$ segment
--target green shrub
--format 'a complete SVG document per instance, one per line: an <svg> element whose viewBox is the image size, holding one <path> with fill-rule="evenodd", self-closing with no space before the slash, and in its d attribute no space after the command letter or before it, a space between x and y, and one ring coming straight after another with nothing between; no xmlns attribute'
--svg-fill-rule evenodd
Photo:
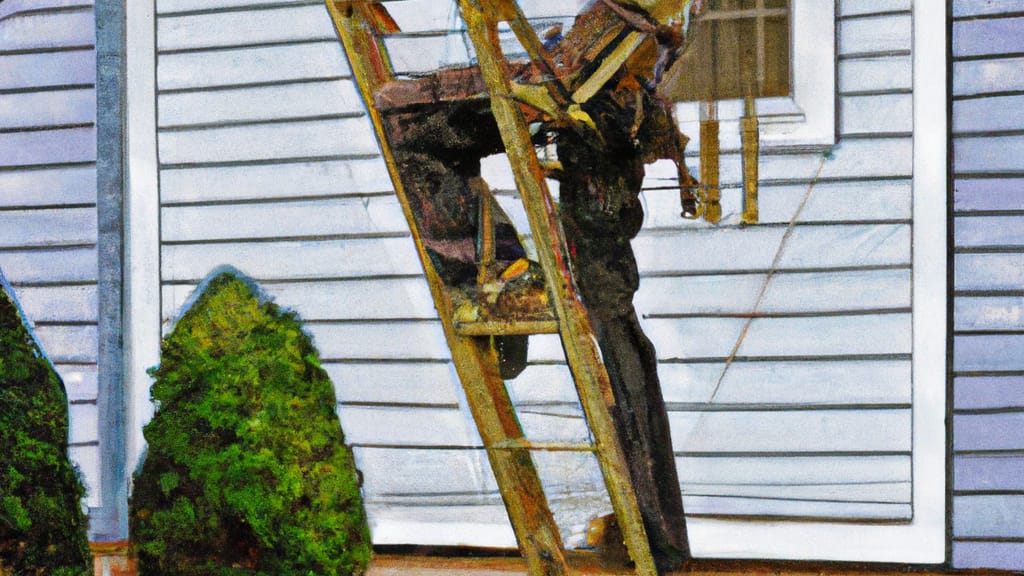
<svg viewBox="0 0 1024 576"><path fill-rule="evenodd" d="M331 382L319 363L318 352L294 315L258 296L258 291L234 271L217 274L163 342L161 365L155 369L152 396L159 406L153 419L143 430L149 447L142 468L135 476L130 511L132 540L141 575L244 575L289 576L361 574L370 557L370 539L352 452L346 445L335 410L335 396Z"/></svg>
<svg viewBox="0 0 1024 576"><path fill-rule="evenodd" d="M0 574L74 576L91 573L91 562L86 529L86 520L81 505L85 490L67 456L69 423L66 392L62 382L26 327L19 309L0 273Z"/></svg>

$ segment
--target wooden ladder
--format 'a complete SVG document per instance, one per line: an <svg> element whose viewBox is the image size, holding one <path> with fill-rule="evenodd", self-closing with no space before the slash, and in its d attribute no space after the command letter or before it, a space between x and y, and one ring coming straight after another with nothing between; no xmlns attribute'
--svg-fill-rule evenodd
<svg viewBox="0 0 1024 576"><path fill-rule="evenodd" d="M514 0L458 0L490 101L531 228L551 304L550 320L529 322L502 321L461 322L456 319L457 296L441 280L422 239L385 128L382 112L374 105L377 91L396 78L384 43L384 36L400 31L382 4L374 0L325 0L376 133L393 185L406 216L470 409L480 433L520 549L532 575L565 575L573 572L533 461L531 450L594 452L637 575L650 576L657 574L623 452L610 413L616 402L586 310L577 295L558 217L518 99L514 98L509 69L498 39L498 22L507 22L539 70L546 66L542 44ZM532 442L525 437L498 366L498 359L490 335L558 333L593 439L592 443ZM550 80L546 88L554 102L565 109L569 94ZM482 212L480 225L484 226L487 215Z"/></svg>

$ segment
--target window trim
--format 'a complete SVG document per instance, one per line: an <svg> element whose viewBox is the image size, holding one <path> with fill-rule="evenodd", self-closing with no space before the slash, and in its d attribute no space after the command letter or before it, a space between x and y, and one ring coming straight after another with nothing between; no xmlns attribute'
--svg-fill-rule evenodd
<svg viewBox="0 0 1024 576"><path fill-rule="evenodd" d="M757 104L761 130L761 147L766 150L774 148L823 148L834 145L837 140L836 117L836 42L816 43L815 38L835 38L836 14L835 2L822 2L818 0L791 0L791 73L792 93L790 97L758 98ZM743 102L736 99L718 102L718 116L720 121L737 121L743 113ZM699 121L699 102L677 103L676 112L680 123Z"/></svg>

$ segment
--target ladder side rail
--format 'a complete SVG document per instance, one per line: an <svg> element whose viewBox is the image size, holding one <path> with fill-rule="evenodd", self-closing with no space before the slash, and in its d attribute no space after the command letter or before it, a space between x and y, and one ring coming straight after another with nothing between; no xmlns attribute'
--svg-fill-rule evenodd
<svg viewBox="0 0 1024 576"><path fill-rule="evenodd" d="M531 574L557 576L569 574L564 548L528 448L493 449L487 448L513 440L525 441L521 426L504 383L498 374L496 354L487 337L459 336L454 328L452 303L423 243L395 159L388 143L381 113L373 105L374 90L394 77L385 47L357 2L325 0L351 65L353 75L368 112L390 176L412 234L413 238L469 406L480 433L520 549L526 558Z"/></svg>
<svg viewBox="0 0 1024 576"><path fill-rule="evenodd" d="M480 69L490 93L492 106L526 211L538 253L559 323L561 340L587 419L596 439L598 459L615 512L623 531L625 542L639 574L646 576L657 576L635 494L632 488L623 449L619 443L610 412L615 403L609 379L585 309L577 297L556 211L518 103L514 100L505 59L500 49L494 15L501 13L502 0L459 0L460 9L476 51Z"/></svg>

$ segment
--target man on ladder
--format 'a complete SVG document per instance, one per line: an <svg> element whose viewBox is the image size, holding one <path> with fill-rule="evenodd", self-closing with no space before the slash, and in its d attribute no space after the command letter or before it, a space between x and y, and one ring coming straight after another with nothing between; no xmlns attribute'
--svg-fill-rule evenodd
<svg viewBox="0 0 1024 576"><path fill-rule="evenodd" d="M694 187L683 162L684 140L666 104L654 93L659 79L683 43L679 28L659 24L644 11L607 0L595 0L582 13L564 38L554 31L547 43L556 73L585 79L604 62L599 58L616 38L636 29L650 33L578 107L587 117L586 125L549 122L541 126L541 136L554 138L560 167L550 174L560 181L560 213L578 288L588 311L615 394L616 408L612 414L626 458L654 559L660 571L676 569L689 555L680 488L665 406L658 378L654 347L641 329L632 301L640 280L630 241L640 230L644 213L638 198L644 175L644 164L664 157L678 162L683 187ZM427 249L446 285L470 287L477 277L480 202L492 202L480 177L480 158L503 151L502 141L486 101L469 101L453 98L446 104L436 93L441 85L453 95L481 90L478 76L463 69L446 71L422 82L430 88L413 89L407 84L377 96L400 168ZM538 286L514 279L530 273L530 267L514 266L526 255L507 217L495 203L490 208L493 214L495 258L507 297L527 306L544 295L520 294ZM496 342L505 378L515 377L525 365L525 336L507 336Z"/></svg>

